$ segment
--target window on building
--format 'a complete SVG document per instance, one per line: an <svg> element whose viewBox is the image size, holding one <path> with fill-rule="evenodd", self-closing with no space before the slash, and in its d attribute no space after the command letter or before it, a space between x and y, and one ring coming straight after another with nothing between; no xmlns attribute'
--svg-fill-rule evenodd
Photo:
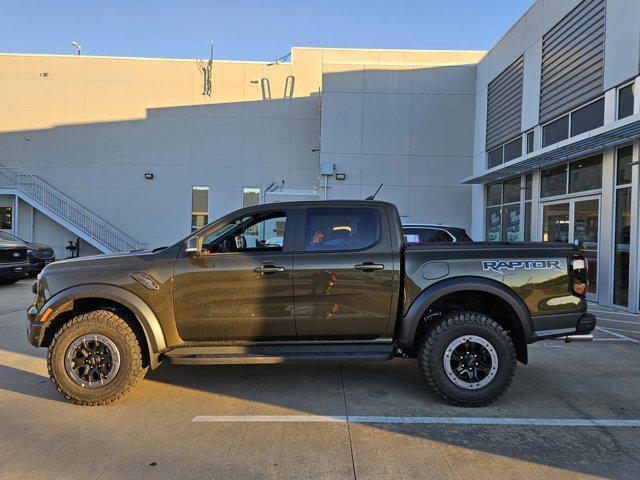
<svg viewBox="0 0 640 480"><path fill-rule="evenodd" d="M567 164L557 166L541 171L541 184L540 197L547 197L559 195L563 195L567 193Z"/></svg>
<svg viewBox="0 0 640 480"><path fill-rule="evenodd" d="M535 147L534 146L534 139L535 141L534 135L534 131L532 130L526 133L526 153L528 154L533 152Z"/></svg>
<svg viewBox="0 0 640 480"><path fill-rule="evenodd" d="M531 226L532 204L532 195L533 175L528 173L525 177L525 193L524 197L525 201L524 208L524 233L523 237L524 241L531 241Z"/></svg>
<svg viewBox="0 0 640 480"><path fill-rule="evenodd" d="M573 193L592 190L600 189L602 182L602 157L599 155L589 158L580 160L570 163L569 168L569 193Z"/></svg>
<svg viewBox="0 0 640 480"><path fill-rule="evenodd" d="M564 164L541 171L541 197L548 197L600 189L602 182L602 154L591 157L574 161L569 164Z"/></svg>
<svg viewBox="0 0 640 480"><path fill-rule="evenodd" d="M543 139L542 146L545 147L552 144L557 143L568 138L569 134L569 115L566 115L543 126L543 131L542 135Z"/></svg>
<svg viewBox="0 0 640 480"><path fill-rule="evenodd" d="M491 168L519 157L522 156L522 138L521 136L488 152L487 160L488 168Z"/></svg>
<svg viewBox="0 0 640 480"><path fill-rule="evenodd" d="M618 89L618 109L617 118L620 119L627 117L633 114L634 104L635 89L635 85L633 83Z"/></svg>
<svg viewBox="0 0 640 480"><path fill-rule="evenodd" d="M615 228L614 267L614 281L613 304L625 307L628 306L629 288L631 223L631 195L632 191L631 176L631 166L633 159L633 146L627 146L617 150L616 181L615 206Z"/></svg>
<svg viewBox="0 0 640 480"><path fill-rule="evenodd" d="M208 223L209 209L209 186L192 186L192 214L191 229L194 231L204 226Z"/></svg>
<svg viewBox="0 0 640 480"><path fill-rule="evenodd" d="M520 211L521 179L519 177L501 183L491 184L486 187L487 197L486 224L485 239L490 242L507 241L512 242L520 240Z"/></svg>
<svg viewBox="0 0 640 480"><path fill-rule="evenodd" d="M243 190L243 208L253 206L259 204L260 194L260 188L246 187Z"/></svg>
<svg viewBox="0 0 640 480"><path fill-rule="evenodd" d="M373 246L380 238L381 232L379 211L373 209L353 208L307 208L305 235L305 249L309 252L317 251L352 250L359 250Z"/></svg>
<svg viewBox="0 0 640 480"><path fill-rule="evenodd" d="M504 147L504 161L507 162L522 156L522 138L521 136L508 143Z"/></svg>
<svg viewBox="0 0 640 480"><path fill-rule="evenodd" d="M488 169L499 165L503 163L503 146L501 146L495 149L494 149L488 153Z"/></svg>
<svg viewBox="0 0 640 480"><path fill-rule="evenodd" d="M543 133L542 142L543 147L559 142L573 136L598 128L604 124L604 97L575 110L543 126L542 129Z"/></svg>
<svg viewBox="0 0 640 480"><path fill-rule="evenodd" d="M520 198L521 184L520 177L503 182L503 203L508 203L519 202Z"/></svg>
<svg viewBox="0 0 640 480"><path fill-rule="evenodd" d="M581 108L571 113L571 136L575 136L602 126L604 123L604 98L600 98L600 99Z"/></svg>
<svg viewBox="0 0 640 480"><path fill-rule="evenodd" d="M12 207L0 207L0 229L5 230L12 230Z"/></svg>

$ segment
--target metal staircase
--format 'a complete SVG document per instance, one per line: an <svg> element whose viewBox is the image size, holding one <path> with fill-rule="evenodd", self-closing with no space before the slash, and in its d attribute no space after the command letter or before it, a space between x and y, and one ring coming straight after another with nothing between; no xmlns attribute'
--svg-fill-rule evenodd
<svg viewBox="0 0 640 480"><path fill-rule="evenodd" d="M124 252L144 248L145 244L137 241L86 207L43 179L20 168L8 167L0 163L0 193L9 193L17 196L100 250L106 253Z"/></svg>

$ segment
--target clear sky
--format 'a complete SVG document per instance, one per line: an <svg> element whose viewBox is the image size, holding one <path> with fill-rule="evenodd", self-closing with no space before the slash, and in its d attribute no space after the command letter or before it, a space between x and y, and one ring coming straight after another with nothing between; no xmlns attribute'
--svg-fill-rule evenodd
<svg viewBox="0 0 640 480"><path fill-rule="evenodd" d="M287 0L153 0L0 0L0 52L75 54L71 42L75 40L81 45L83 54L94 55L181 58L208 58L210 37L214 38L214 57L220 59L245 60L271 60L286 54L294 46L409 49L455 49L484 50L493 45L531 4L533 0Z"/></svg>

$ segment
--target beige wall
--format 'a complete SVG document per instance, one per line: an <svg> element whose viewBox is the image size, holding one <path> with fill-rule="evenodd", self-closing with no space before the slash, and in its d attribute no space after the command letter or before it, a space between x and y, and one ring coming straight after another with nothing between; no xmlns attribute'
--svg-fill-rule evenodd
<svg viewBox="0 0 640 480"><path fill-rule="evenodd" d="M389 121L388 108L367 98L366 117L374 124L371 141L390 155L407 155L399 164L404 168L416 163L412 155L423 151L404 152L400 146L407 134L415 136L413 143L439 139L430 136L433 116L446 109L446 100L438 90L459 77L445 73L449 65L466 72L463 76L475 75L475 65L483 52L312 49L293 48L291 62L273 65L256 62L213 61L212 96L203 95L203 78L198 61L31 55L0 55L0 164L19 166L46 179L137 239L155 245L172 242L190 230L190 185L210 185L210 219L242 205L242 187L265 187L273 182L292 188L315 188L318 176L321 94L326 108L349 75L362 76L362 90L381 89L389 95L399 94L408 71L417 79L419 70L431 71L415 86L432 92L431 103L417 104L413 120L403 125L399 138L376 139L375 131ZM404 193L387 198L398 201L402 210L411 216L410 197ZM330 148L332 122L329 118L324 124L322 149ZM334 188L331 197L354 197L356 190ZM378 176L360 177L363 185L376 184ZM144 172L154 173L154 180L144 180ZM451 176L444 187L458 185ZM357 196L368 191L368 187L358 187ZM389 158L380 158L377 163L382 167ZM404 178L399 183L408 189L410 184ZM452 156L466 156L466 150ZM444 163L433 163L439 169ZM326 153L342 153L329 149Z"/></svg>

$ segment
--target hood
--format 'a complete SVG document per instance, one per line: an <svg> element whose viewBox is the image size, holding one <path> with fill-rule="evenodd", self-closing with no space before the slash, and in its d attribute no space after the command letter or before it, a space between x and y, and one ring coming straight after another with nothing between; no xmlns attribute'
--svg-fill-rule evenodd
<svg viewBox="0 0 640 480"><path fill-rule="evenodd" d="M53 250L53 249L50 245L39 243L29 242L25 242L26 246L30 249L34 249L38 250L43 249L49 249Z"/></svg>
<svg viewBox="0 0 640 480"><path fill-rule="evenodd" d="M0 240L0 249L14 249L18 248L22 249L26 249L27 247L24 243L14 242L6 240Z"/></svg>

